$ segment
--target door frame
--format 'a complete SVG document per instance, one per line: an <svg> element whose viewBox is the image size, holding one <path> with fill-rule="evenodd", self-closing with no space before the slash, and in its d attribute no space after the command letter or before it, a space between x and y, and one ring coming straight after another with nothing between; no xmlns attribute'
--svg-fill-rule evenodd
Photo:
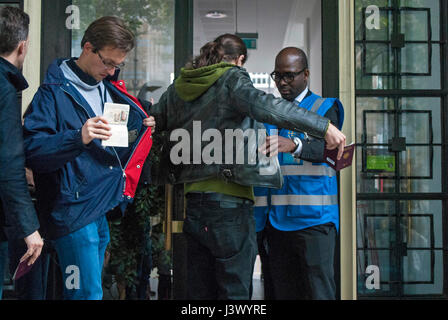
<svg viewBox="0 0 448 320"><path fill-rule="evenodd" d="M324 79L322 88L324 96L340 98L339 73L339 64L333 61L339 61L339 16L334 13L339 11L339 5L338 1L330 0L321 0L322 4L322 78ZM177 75L179 71L192 56L193 52L193 0L176 0L175 23L175 69ZM173 234L173 273L174 289L173 296L176 300L185 298L186 275L185 262L186 256L185 243L182 234ZM341 254L340 238L338 237L335 259L335 277L338 295L338 298L348 295L341 295L341 279L352 276L341 270ZM183 220L184 214L184 207L183 188L176 186L174 189L174 204L173 215L176 220ZM351 234L351 226L345 230L344 221L342 218L342 223L341 227L346 233Z"/></svg>

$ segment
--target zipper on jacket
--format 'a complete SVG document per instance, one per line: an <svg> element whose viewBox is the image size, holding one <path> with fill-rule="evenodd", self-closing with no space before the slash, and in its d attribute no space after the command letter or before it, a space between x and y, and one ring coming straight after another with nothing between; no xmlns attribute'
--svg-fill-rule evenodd
<svg viewBox="0 0 448 320"><path fill-rule="evenodd" d="M114 152L117 158L121 169L123 174L124 182L123 193L123 195L126 189L126 177L125 168L123 168L120 157L119 156L114 147L111 147L111 148Z"/></svg>
<svg viewBox="0 0 448 320"><path fill-rule="evenodd" d="M149 128L146 128L143 133L142 133L140 137L135 143L136 143L134 148L125 166L125 170L127 168L129 163L131 160L137 148L137 147L140 143L142 139L146 133Z"/></svg>
<svg viewBox="0 0 448 320"><path fill-rule="evenodd" d="M116 91L120 94L124 96L124 98L130 105L131 106L133 105L138 111L139 112L145 117L147 116L145 112L133 101L122 92L117 89L114 85L111 85L111 88ZM124 168L122 167L124 173L125 175L125 171L135 152L143 137L146 133L149 128L145 128L145 129L142 134L141 134L139 139L135 142L135 146L132 151L131 155L130 155L126 164Z"/></svg>

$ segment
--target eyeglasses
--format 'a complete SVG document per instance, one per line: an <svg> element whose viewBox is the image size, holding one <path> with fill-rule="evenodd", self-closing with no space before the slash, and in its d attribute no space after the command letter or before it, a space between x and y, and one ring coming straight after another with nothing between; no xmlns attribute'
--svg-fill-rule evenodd
<svg viewBox="0 0 448 320"><path fill-rule="evenodd" d="M105 61L103 57L101 55L98 50L94 50L94 54L95 52L99 57L106 69L109 70L114 69L119 70L125 66L125 64L124 62L118 65L113 64Z"/></svg>
<svg viewBox="0 0 448 320"><path fill-rule="evenodd" d="M299 72L290 72L280 73L275 71L270 74L271 78L276 82L278 83L279 82L283 79L286 83L290 83L294 81L295 78L306 70L308 69L306 68L305 68Z"/></svg>

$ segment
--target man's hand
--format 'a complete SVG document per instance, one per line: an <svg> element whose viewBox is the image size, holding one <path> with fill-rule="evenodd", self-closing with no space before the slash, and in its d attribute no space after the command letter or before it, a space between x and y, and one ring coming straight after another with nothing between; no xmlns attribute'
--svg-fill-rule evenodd
<svg viewBox="0 0 448 320"><path fill-rule="evenodd" d="M337 159L340 160L343 154L345 146L346 146L346 136L340 131L332 124L330 124L325 137L326 144L326 148L329 150L333 150L337 148L338 152Z"/></svg>
<svg viewBox="0 0 448 320"><path fill-rule="evenodd" d="M144 126L149 127L152 129L152 133L155 133L156 125L155 118L151 116L151 117L144 119L143 124Z"/></svg>
<svg viewBox="0 0 448 320"><path fill-rule="evenodd" d="M29 258L30 258L28 262L28 266L33 265L39 256L40 256L42 249L44 243L38 231L35 232L24 239L27 246L27 251L24 255L20 260L21 263Z"/></svg>
<svg viewBox="0 0 448 320"><path fill-rule="evenodd" d="M269 136L266 138L266 142L258 150L264 154L269 154L269 157L273 157L278 155L278 153L289 153L295 151L297 147L295 143L290 139L275 135L276 136Z"/></svg>
<svg viewBox="0 0 448 320"><path fill-rule="evenodd" d="M96 117L88 120L85 124L82 129L82 140L84 145L90 144L94 139L107 140L111 137L110 128L106 119L102 117Z"/></svg>

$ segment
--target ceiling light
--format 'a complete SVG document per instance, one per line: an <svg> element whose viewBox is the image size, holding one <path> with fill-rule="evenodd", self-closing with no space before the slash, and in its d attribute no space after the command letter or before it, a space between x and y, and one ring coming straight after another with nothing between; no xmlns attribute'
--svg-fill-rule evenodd
<svg viewBox="0 0 448 320"><path fill-rule="evenodd" d="M228 15L224 13L219 11L211 11L206 14L207 19L208 18L215 19L220 19L228 17L226 16Z"/></svg>

